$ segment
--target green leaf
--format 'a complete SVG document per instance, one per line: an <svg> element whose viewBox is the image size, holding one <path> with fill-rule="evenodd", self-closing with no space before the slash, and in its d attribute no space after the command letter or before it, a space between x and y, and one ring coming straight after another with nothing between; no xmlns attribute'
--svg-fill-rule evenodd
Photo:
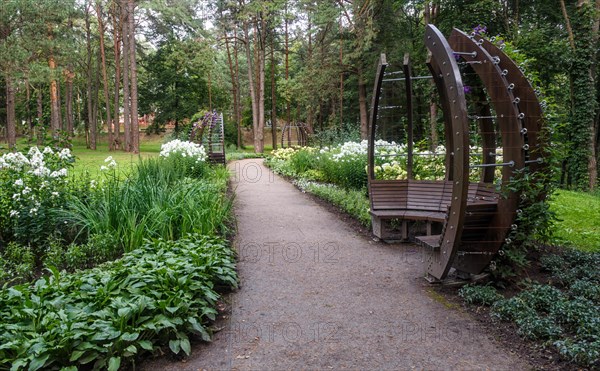
<svg viewBox="0 0 600 371"><path fill-rule="evenodd" d="M174 354L178 354L180 352L181 348L181 341L179 340L170 340L169 343L169 347Z"/></svg>
<svg viewBox="0 0 600 371"><path fill-rule="evenodd" d="M64 367L59 370L61 371L78 371L77 367L75 366L70 366L68 367Z"/></svg>
<svg viewBox="0 0 600 371"><path fill-rule="evenodd" d="M125 350L124 355L128 356L128 357L133 355L137 353L137 347L134 345L129 345Z"/></svg>
<svg viewBox="0 0 600 371"><path fill-rule="evenodd" d="M11 371L15 371L19 370L23 367L27 365L28 360L26 359L18 359L12 364Z"/></svg>
<svg viewBox="0 0 600 371"><path fill-rule="evenodd" d="M36 371L44 366L50 355L51 354L47 353L39 357L35 357L31 362L29 365L28 371Z"/></svg>
<svg viewBox="0 0 600 371"><path fill-rule="evenodd" d="M181 348L188 356L189 356L191 352L191 346L189 340L190 339L184 338L186 339L181 339L181 344L180 342Z"/></svg>
<svg viewBox="0 0 600 371"><path fill-rule="evenodd" d="M85 352L84 350L75 350L77 351L73 351L69 360L71 362L77 361Z"/></svg>
<svg viewBox="0 0 600 371"><path fill-rule="evenodd" d="M108 371L116 371L119 369L121 362L121 358L119 357L111 357L108 364Z"/></svg>
<svg viewBox="0 0 600 371"><path fill-rule="evenodd" d="M139 333L135 332L137 333L123 333L121 336L121 340L126 341L134 341L138 339L139 335Z"/></svg>
<svg viewBox="0 0 600 371"><path fill-rule="evenodd" d="M137 343L137 344L142 348L146 350L152 351L153 350L153 346L151 341L146 340L142 340Z"/></svg>

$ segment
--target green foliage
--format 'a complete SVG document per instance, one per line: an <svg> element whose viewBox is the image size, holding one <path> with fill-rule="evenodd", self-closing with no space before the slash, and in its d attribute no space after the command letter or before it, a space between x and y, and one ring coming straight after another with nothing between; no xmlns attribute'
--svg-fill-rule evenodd
<svg viewBox="0 0 600 371"><path fill-rule="evenodd" d="M152 113L156 114L153 125L148 128L148 132L157 133L164 131L164 125L172 121L177 125L175 129L179 131L179 124L183 124L185 119L190 119L201 107L209 107L208 95L208 76L205 71L212 69L214 51L207 42L194 39L179 40L175 38L170 38L161 44L157 51L148 55L141 63L146 73L141 75L139 92L140 96L140 113ZM225 106L227 99L227 94L222 90L213 86L211 92L212 104L219 106Z"/></svg>
<svg viewBox="0 0 600 371"><path fill-rule="evenodd" d="M369 201L365 196L366 190L349 190L330 184L321 184L304 180L297 180L296 185L304 191L313 194L322 199L329 202L355 218L365 226L370 228L371 222L371 217L369 213Z"/></svg>
<svg viewBox="0 0 600 371"><path fill-rule="evenodd" d="M524 282L524 290L510 298L504 299L490 286L465 286L458 292L468 304L482 304L491 306L491 316L499 320L514 322L518 328L518 334L531 340L542 341L545 346L553 345L563 357L582 366L593 368L599 366L600 316L600 253L593 254L567 249L562 255L551 254L544 255L541 260L541 266L552 274L551 279L558 287L546 284Z"/></svg>
<svg viewBox="0 0 600 371"><path fill-rule="evenodd" d="M116 369L123 361L167 345L175 353L190 353L189 334L199 335L207 341L211 338L204 322L215 319L215 306L219 296L215 287L235 287L237 283L233 253L220 238L190 235L177 241L156 240L147 242L139 248L124 255L122 259L90 270L64 275L52 268L51 275L41 278L32 285L22 285L0 289L0 369L24 369L35 370L71 366Z"/></svg>
<svg viewBox="0 0 600 371"><path fill-rule="evenodd" d="M0 240L5 242L16 241L24 245L30 245L34 247L40 247L51 234L55 233L58 223L56 212L65 206L70 195L67 179L68 170L72 167L73 159L68 149L56 150L46 147L41 151L36 147L31 147L27 153L7 153L0 157Z"/></svg>
<svg viewBox="0 0 600 371"><path fill-rule="evenodd" d="M230 216L231 203L224 196L227 178L221 169L208 170L205 165L194 160L181 162L182 158L169 156L169 158L148 159L139 163L134 173L127 180L122 180L109 173L90 198L85 200L75 199L64 215L69 224L88 234L112 233L126 252L141 246L144 238L161 238L175 240L189 233L217 234L226 232L226 223ZM190 176L205 176L202 180Z"/></svg>
<svg viewBox="0 0 600 371"><path fill-rule="evenodd" d="M11 242L0 249L0 283L7 282L24 282L32 278L35 271L35 256L30 246L22 246L15 242Z"/></svg>
<svg viewBox="0 0 600 371"><path fill-rule="evenodd" d="M597 221L600 220L600 196L578 192L564 190L560 190L553 198L551 205L551 211L555 212L560 223L555 223L554 236L554 241L559 244L593 252L600 252L600 228Z"/></svg>
<svg viewBox="0 0 600 371"><path fill-rule="evenodd" d="M469 284L462 287L458 292L459 296L462 297L465 303L472 305L491 305L502 297L493 286L488 285L482 286Z"/></svg>

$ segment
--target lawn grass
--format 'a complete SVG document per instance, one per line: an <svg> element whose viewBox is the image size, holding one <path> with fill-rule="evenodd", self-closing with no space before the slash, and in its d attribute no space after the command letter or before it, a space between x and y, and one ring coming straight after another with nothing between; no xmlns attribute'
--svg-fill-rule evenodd
<svg viewBox="0 0 600 371"><path fill-rule="evenodd" d="M559 219L556 224L555 235L558 244L572 247L583 251L596 252L600 252L600 196L587 193L578 192L563 190L559 190L551 202L551 210L555 211Z"/></svg>
<svg viewBox="0 0 600 371"><path fill-rule="evenodd" d="M87 171L93 179L100 174L100 167L105 164L104 160L110 156L118 163L117 168L120 174L127 174L134 164L138 163L141 158L147 158L157 156L160 151L161 144L165 141L162 136L143 136L140 140L140 154L134 154L120 150L113 151L109 151L107 138L103 135L99 139L96 150L92 150L86 147L85 138L77 137L72 140L72 153L76 158L75 165L72 172L76 177Z"/></svg>

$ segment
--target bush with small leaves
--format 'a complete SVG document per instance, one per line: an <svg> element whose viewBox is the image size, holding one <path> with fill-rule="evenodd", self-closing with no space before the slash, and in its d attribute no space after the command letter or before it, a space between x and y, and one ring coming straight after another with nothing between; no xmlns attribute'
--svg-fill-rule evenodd
<svg viewBox="0 0 600 371"><path fill-rule="evenodd" d="M482 286L469 284L462 287L458 292L459 296L464 299L465 303L473 305L484 305L489 306L493 304L502 297L494 287L489 285Z"/></svg>

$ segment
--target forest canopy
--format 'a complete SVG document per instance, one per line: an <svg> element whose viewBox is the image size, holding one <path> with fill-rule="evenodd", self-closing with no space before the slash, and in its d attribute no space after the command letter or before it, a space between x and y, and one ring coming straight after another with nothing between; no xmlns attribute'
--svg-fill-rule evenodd
<svg viewBox="0 0 600 371"><path fill-rule="evenodd" d="M0 14L0 84L0 125L9 148L15 146L17 136L29 136L29 141L45 141L46 132L57 143L76 135L86 135L89 148L95 148L100 132L108 135L110 149L139 152L139 117L150 123L147 131L162 132L167 124L177 131L199 112L214 110L224 113L230 140L243 147L242 128L250 128L255 152L263 152L268 127L302 122L320 143L327 138L366 138L370 97L377 60L382 52L392 61L401 61L405 53L410 53L417 74L428 74L424 63L427 56L422 40L426 23L433 23L447 36L454 27L470 32L476 28L487 37L501 39L541 93L557 152L556 162L560 167L560 184L579 189L595 189L598 177L599 113L598 102L600 87L597 71L600 2L590 0L530 1L508 0L338 0L334 1L284 0L11 0L2 2ZM442 115L428 87L424 87L414 110ZM436 142L429 119L416 122L417 140Z"/></svg>

